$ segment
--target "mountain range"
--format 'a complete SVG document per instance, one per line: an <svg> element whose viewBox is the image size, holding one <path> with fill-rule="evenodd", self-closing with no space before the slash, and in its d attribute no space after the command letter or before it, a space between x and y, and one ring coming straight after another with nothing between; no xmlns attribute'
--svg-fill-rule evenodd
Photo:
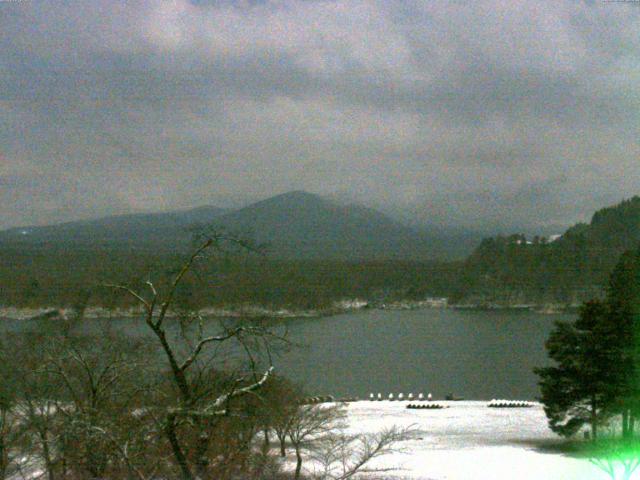
<svg viewBox="0 0 640 480"><path fill-rule="evenodd" d="M266 199L235 210L229 210L208 206L187 210L162 213L120 215L91 220L70 222L56 225L14 228L0 232L0 243L39 246L50 244L65 245L72 247L93 246L113 248L150 249L160 251L186 248L190 243L193 231L199 227L208 226L248 237L267 246L267 253L274 258L299 259L381 260L448 260L464 258L482 240L476 233L435 228L420 228L408 226L376 210L353 204L345 204L303 191L294 191Z"/></svg>
<svg viewBox="0 0 640 480"><path fill-rule="evenodd" d="M238 276L240 269L230 263L228 274L235 280L224 283L234 291L216 291L214 296L221 302L236 300L284 304L325 305L345 296L380 298L381 292L395 291L399 298L422 298L426 295L447 296L452 302L470 305L547 305L576 304L602 294L610 273L622 253L640 245L640 196L596 212L589 223L576 224L557 237L528 236L518 233L481 239L477 234L434 228L411 227L376 210L296 190L235 209L224 209L208 206L176 212L114 216L47 226L14 228L0 232L0 268L3 280L0 301L6 304L53 304L73 301L67 292L79 291L97 278L119 278L126 283L143 271L160 271L177 258L169 254L186 252L192 247L193 233L204 228L229 231L267 245L267 254L276 261L268 268L257 264L246 278ZM311 260L285 262L279 260Z"/></svg>

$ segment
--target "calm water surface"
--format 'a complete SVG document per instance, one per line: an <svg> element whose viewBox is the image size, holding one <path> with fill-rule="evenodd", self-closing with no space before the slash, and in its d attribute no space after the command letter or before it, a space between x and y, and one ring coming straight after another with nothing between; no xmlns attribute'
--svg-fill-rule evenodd
<svg viewBox="0 0 640 480"><path fill-rule="evenodd" d="M298 346L289 352L280 355L274 360L277 370L292 379L305 385L310 393L320 395L351 396L367 397L369 393L432 393L435 398L441 398L450 392L468 399L512 398L533 399L539 394L533 367L548 364L544 344L555 320L572 320L572 315L543 315L527 312L499 311L464 311L445 309L425 309L406 311L388 311L372 310L323 318L290 320L286 322L290 339ZM109 324L135 335L146 331L139 319L109 320ZM0 329L13 331L28 330L30 322L2 320Z"/></svg>
<svg viewBox="0 0 640 480"><path fill-rule="evenodd" d="M291 377L305 384L314 392L327 394L368 396L369 392L433 393L434 397L441 398L449 392L470 399L513 398L533 399L538 395L537 378L532 372L533 367L548 364L544 344L555 320L572 320L572 315L542 315L528 312L464 311L445 309L426 309L407 311L369 311L321 319L291 321L290 326L291 338L305 345L280 360L283 369Z"/></svg>

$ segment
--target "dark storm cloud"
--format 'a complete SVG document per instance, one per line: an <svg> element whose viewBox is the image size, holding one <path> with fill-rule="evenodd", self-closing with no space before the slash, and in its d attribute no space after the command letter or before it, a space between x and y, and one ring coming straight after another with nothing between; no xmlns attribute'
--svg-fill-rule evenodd
<svg viewBox="0 0 640 480"><path fill-rule="evenodd" d="M257 198L296 188L347 196L377 206L410 212L415 220L458 224L515 226L525 224L571 223L597 207L640 192L640 179L628 173L637 168L640 95L640 9L634 4L564 1L399 2L391 1L144 1L26 1L0 3L0 227L127 211L168 209L241 198Z"/></svg>

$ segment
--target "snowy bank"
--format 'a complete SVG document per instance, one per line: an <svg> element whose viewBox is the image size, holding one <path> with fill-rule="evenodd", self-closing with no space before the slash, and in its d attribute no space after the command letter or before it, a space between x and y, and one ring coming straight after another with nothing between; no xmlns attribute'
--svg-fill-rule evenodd
<svg viewBox="0 0 640 480"><path fill-rule="evenodd" d="M487 402L474 401L438 402L449 407L441 410L418 410L405 408L408 402L370 401L348 403L349 430L354 433L372 433L393 425L403 427L414 426L419 432L416 438L403 443L404 452L374 460L371 466L382 468L398 467L397 471L384 473L385 479L447 480L605 480L607 476L586 460L574 458L556 453L544 453L540 446L559 439L548 427L541 405L535 404L530 408L497 409L487 407Z"/></svg>
<svg viewBox="0 0 640 480"><path fill-rule="evenodd" d="M278 319L299 318L316 318L358 311L364 309L397 310L408 310L430 308L446 308L446 299L428 299L421 301L401 301L386 303L373 303L357 298L355 299L345 299L334 302L330 307L319 309L273 308L250 304L232 305L224 307L209 307L201 309L196 313L206 318L250 318L265 317ZM61 319L70 318L75 314L75 310L71 308L49 307L17 307L0 305L0 319L23 320L48 319ZM83 312L84 317L93 319L102 318L135 318L144 315L143 309L139 306L125 309L119 308L108 309L103 307L89 306ZM179 311L169 311L168 316L179 316Z"/></svg>

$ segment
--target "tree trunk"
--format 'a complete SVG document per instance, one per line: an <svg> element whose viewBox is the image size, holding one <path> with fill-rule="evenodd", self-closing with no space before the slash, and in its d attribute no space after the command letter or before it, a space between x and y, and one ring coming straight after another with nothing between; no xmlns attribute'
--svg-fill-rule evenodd
<svg viewBox="0 0 640 480"><path fill-rule="evenodd" d="M167 425L165 428L165 432L171 446L172 452L180 468L183 480L196 480L188 464L187 458L183 452L176 434L175 425L175 419L170 415L167 421Z"/></svg>
<svg viewBox="0 0 640 480"><path fill-rule="evenodd" d="M277 434L280 446L280 456L285 458L286 454L286 436Z"/></svg>
<svg viewBox="0 0 640 480"><path fill-rule="evenodd" d="M189 404L192 397L191 391L184 370L180 368L175 357L174 351L172 349L167 340L165 332L162 328L154 327L152 326L151 328L159 340L163 350L164 351L171 368L174 380L180 392L185 404Z"/></svg>
<svg viewBox="0 0 640 480"><path fill-rule="evenodd" d="M299 480L301 472L302 462L302 458L300 450L297 444L295 449L296 455L296 461L297 459L295 474L295 480Z"/></svg>
<svg viewBox="0 0 640 480"><path fill-rule="evenodd" d="M623 408L622 415L622 438L626 440L629 436L629 411L625 408Z"/></svg>
<svg viewBox="0 0 640 480"><path fill-rule="evenodd" d="M0 478L4 479L5 478L6 472L8 465L8 454L4 445L4 441L2 437L0 437Z"/></svg>
<svg viewBox="0 0 640 480"><path fill-rule="evenodd" d="M49 442L47 436L47 431L41 431L40 434L44 459L45 463L45 467L47 471L48 480L55 480L54 466L49 446Z"/></svg>
<svg viewBox="0 0 640 480"><path fill-rule="evenodd" d="M598 433L597 424L597 403L595 395L591 398L591 421L592 441L596 442Z"/></svg>
<svg viewBox="0 0 640 480"><path fill-rule="evenodd" d="M269 433L269 429L266 428L263 430L264 434L264 444L266 449L268 450L270 446L270 440Z"/></svg>
<svg viewBox="0 0 640 480"><path fill-rule="evenodd" d="M195 451L195 464L196 473L199 478L205 478L207 470L209 466L209 460L207 456L207 452L209 447L210 441L210 436L205 430L200 433Z"/></svg>

